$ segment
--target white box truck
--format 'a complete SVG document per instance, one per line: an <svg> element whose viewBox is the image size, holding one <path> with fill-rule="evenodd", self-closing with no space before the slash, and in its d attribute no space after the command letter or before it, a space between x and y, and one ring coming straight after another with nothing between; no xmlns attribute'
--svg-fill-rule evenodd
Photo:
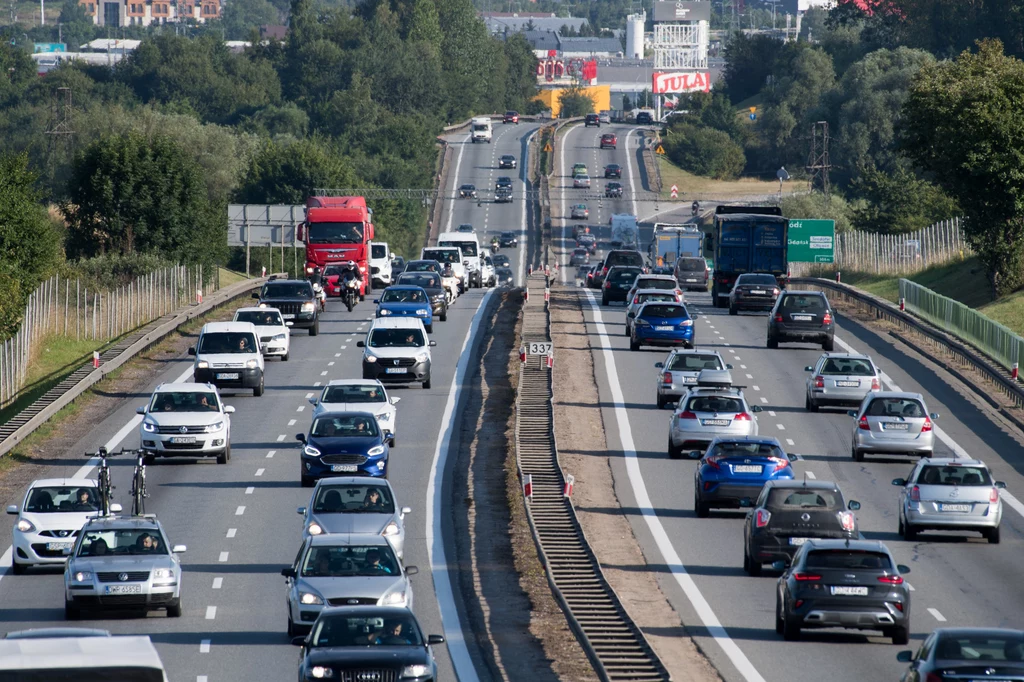
<svg viewBox="0 0 1024 682"><path fill-rule="evenodd" d="M471 124L471 139L472 143L483 142L491 143L492 139L492 120L488 117L477 117L472 119Z"/></svg>

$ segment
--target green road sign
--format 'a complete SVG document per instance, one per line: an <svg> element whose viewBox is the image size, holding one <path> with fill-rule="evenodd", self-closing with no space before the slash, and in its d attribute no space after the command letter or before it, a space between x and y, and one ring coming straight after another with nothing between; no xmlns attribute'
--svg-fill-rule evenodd
<svg viewBox="0 0 1024 682"><path fill-rule="evenodd" d="M788 262L829 263L834 263L835 221L831 220L805 219L790 219L788 230Z"/></svg>

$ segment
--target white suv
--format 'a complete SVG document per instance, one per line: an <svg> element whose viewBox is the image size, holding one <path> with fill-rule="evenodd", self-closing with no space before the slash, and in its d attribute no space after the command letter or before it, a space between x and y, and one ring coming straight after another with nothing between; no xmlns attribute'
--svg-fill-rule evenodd
<svg viewBox="0 0 1024 682"><path fill-rule="evenodd" d="M383 242L370 242L370 262L371 274L375 286L386 287L391 285L393 274L392 261L394 258L394 254L390 249L387 243Z"/></svg>
<svg viewBox="0 0 1024 682"><path fill-rule="evenodd" d="M220 388L252 389L255 397L262 396L264 391L264 361L256 327L250 322L211 322L203 326L197 345L188 349L189 355L195 356L194 369L194 381L201 383L210 383Z"/></svg>
<svg viewBox="0 0 1024 682"><path fill-rule="evenodd" d="M234 407L223 405L216 387L210 384L188 383L168 383L159 385L155 390L148 405L137 408L137 413L144 417L140 427L141 444L149 462L158 457L216 457L218 463L225 464L230 458L230 416L234 411Z"/></svg>
<svg viewBox="0 0 1024 682"><path fill-rule="evenodd" d="M237 310L232 321L239 322L250 322L255 326L259 337L261 353L265 356L275 356L280 357L282 361L288 361L290 349L290 328L293 324L292 320L285 321L277 308L267 307L247 307Z"/></svg>

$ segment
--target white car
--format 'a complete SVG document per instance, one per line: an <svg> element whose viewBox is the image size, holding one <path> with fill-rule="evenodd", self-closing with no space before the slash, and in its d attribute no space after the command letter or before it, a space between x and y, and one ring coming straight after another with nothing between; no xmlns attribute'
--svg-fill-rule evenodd
<svg viewBox="0 0 1024 682"><path fill-rule="evenodd" d="M573 179L573 184L574 188L589 188L591 185L591 181L589 176L584 174L576 175Z"/></svg>
<svg viewBox="0 0 1024 682"><path fill-rule="evenodd" d="M370 261L371 275L375 286L386 287L392 283L393 272L392 263L395 255L390 249L386 242L370 242Z"/></svg>
<svg viewBox="0 0 1024 682"><path fill-rule="evenodd" d="M226 464L231 457L230 438L230 417L235 407L223 405L217 387L210 384L188 383L166 383L157 386L148 404L137 408L136 412L143 416L140 431L141 448L145 451L147 461L151 462L157 457L216 457L218 464Z"/></svg>
<svg viewBox="0 0 1024 682"><path fill-rule="evenodd" d="M481 275L481 286L493 287L496 286L496 273L492 258L489 256L482 256Z"/></svg>
<svg viewBox="0 0 1024 682"><path fill-rule="evenodd" d="M22 574L31 566L44 566L63 565L77 535L88 519L97 516L99 509L99 496L96 479L53 478L36 480L30 485L21 505L11 505L7 507L7 513L18 517L13 528L12 571L16 576ZM111 504L111 511L121 512L121 505Z"/></svg>
<svg viewBox="0 0 1024 682"><path fill-rule="evenodd" d="M381 381L369 379L343 379L332 380L323 389L320 395L309 398L309 402L314 405L313 418L325 412L369 412L373 413L381 429L397 434L396 426L397 410L395 406L402 398L395 396L389 397ZM394 447L395 439L390 446Z"/></svg>
<svg viewBox="0 0 1024 682"><path fill-rule="evenodd" d="M252 389L254 397L261 397L264 392L264 358L260 349L259 336L255 326L248 322L210 322L203 326L196 346L189 348L188 353L195 357L193 376L195 382L212 384L220 388L239 389Z"/></svg>
<svg viewBox="0 0 1024 682"><path fill-rule="evenodd" d="M431 348L437 345L437 341L429 340L421 319L409 317L390 318L376 318L368 332L365 341L357 341L357 347L364 349L362 364L363 379L379 380L383 383L399 383L403 384L420 383L424 389L431 389Z"/></svg>
<svg viewBox="0 0 1024 682"><path fill-rule="evenodd" d="M261 353L265 356L273 356L280 357L282 361L288 361L290 350L290 328L293 324L292 320L285 321L278 309L270 307L245 307L236 311L233 321L240 322L250 322L255 326L259 337Z"/></svg>
<svg viewBox="0 0 1024 682"><path fill-rule="evenodd" d="M454 275L458 281L457 293L461 294L469 288L469 280L468 271L464 262L461 249L456 246L448 246L444 247L437 246L421 249L421 260L436 260L443 269L446 264L450 264Z"/></svg>

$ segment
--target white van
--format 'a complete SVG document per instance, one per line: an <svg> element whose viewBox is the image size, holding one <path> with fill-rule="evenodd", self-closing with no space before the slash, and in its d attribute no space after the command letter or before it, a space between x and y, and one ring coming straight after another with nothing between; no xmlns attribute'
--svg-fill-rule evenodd
<svg viewBox="0 0 1024 682"><path fill-rule="evenodd" d="M482 273L482 255L478 237L475 233L449 232L438 235L437 247L456 247L460 249L462 256L462 261L467 270L469 287L481 288L484 284Z"/></svg>
<svg viewBox="0 0 1024 682"><path fill-rule="evenodd" d="M0 640L0 680L74 680L78 682L107 682L114 679L123 682L168 682L162 662L149 636L83 636L79 637L37 637Z"/></svg>
<svg viewBox="0 0 1024 682"><path fill-rule="evenodd" d="M492 120L488 117L477 117L472 119L471 124L471 139L472 143L481 142L491 143L492 139Z"/></svg>
<svg viewBox="0 0 1024 682"><path fill-rule="evenodd" d="M219 388L236 389L253 389L253 396L260 397L264 392L264 359L257 329L251 322L212 322L204 325L196 345L188 349L188 353L195 357L193 381L197 383L210 383Z"/></svg>
<svg viewBox="0 0 1024 682"><path fill-rule="evenodd" d="M468 278L466 265L464 263L461 248L457 246L434 246L421 249L421 259L426 260L434 260L441 264L442 268L446 264L451 264L453 273L459 282L460 294L464 292L468 287Z"/></svg>
<svg viewBox="0 0 1024 682"><path fill-rule="evenodd" d="M370 242L370 258L369 263L374 284L376 286L386 287L391 285L392 281L392 261L395 257L393 253L386 242Z"/></svg>

